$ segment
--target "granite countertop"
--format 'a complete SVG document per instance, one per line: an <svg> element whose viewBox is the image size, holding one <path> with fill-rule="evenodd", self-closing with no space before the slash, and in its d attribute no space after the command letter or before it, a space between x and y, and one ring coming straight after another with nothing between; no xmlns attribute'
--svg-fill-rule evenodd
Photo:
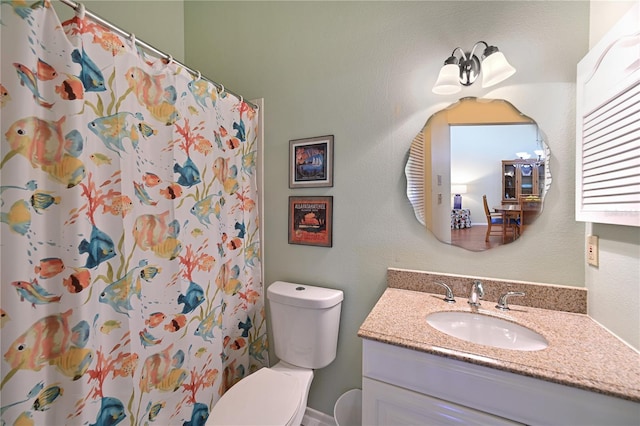
<svg viewBox="0 0 640 426"><path fill-rule="evenodd" d="M547 348L537 351L520 351L494 348L461 340L440 332L427 324L426 315L439 311L472 311L465 298L457 297L455 305L442 301L443 295L395 288L387 288L358 331L360 337L493 368L625 399L640 402L640 354L617 338L585 314L575 313L516 305L517 298L510 299L510 311L504 312L495 309L496 301L484 300L476 312L509 320L537 331L545 337L549 344Z"/></svg>

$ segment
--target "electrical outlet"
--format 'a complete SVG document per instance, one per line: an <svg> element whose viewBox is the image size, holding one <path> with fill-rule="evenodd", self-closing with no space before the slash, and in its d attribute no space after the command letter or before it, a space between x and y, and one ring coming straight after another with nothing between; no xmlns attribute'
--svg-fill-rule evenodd
<svg viewBox="0 0 640 426"><path fill-rule="evenodd" d="M598 237L590 234L587 238L587 244L586 253L588 265L589 264L597 267L599 264L599 256Z"/></svg>

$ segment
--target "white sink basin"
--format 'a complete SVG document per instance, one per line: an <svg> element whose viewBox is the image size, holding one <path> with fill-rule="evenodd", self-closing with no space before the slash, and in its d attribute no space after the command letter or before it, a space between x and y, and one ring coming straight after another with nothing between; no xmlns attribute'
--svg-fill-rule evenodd
<svg viewBox="0 0 640 426"><path fill-rule="evenodd" d="M428 324L438 330L451 336L470 342L498 348L525 351L534 351L546 348L549 344L542 335L530 329L500 318L469 312L458 311L456 312L438 312L430 314L426 317Z"/></svg>

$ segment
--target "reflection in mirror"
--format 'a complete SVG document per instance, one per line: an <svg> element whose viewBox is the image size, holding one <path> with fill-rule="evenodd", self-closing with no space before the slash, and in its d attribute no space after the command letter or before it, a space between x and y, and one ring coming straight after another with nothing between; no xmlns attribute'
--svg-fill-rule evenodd
<svg viewBox="0 0 640 426"><path fill-rule="evenodd" d="M542 211L544 197L552 182L548 164L550 152L535 121L521 113L508 101L471 98L464 98L430 117L424 127L413 140L405 171L407 179L407 193L417 219L441 241L473 251L481 251L511 242L534 230L529 227Z"/></svg>

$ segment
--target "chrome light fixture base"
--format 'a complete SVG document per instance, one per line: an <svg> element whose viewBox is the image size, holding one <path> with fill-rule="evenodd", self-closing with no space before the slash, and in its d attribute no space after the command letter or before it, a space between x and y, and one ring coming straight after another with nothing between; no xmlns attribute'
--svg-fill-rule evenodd
<svg viewBox="0 0 640 426"><path fill-rule="evenodd" d="M481 68L481 64L479 58L475 55L470 55L469 53L468 59L462 59L459 64L460 74L460 83L465 86L469 86L473 84L476 80L480 74Z"/></svg>
<svg viewBox="0 0 640 426"><path fill-rule="evenodd" d="M482 82L482 86L486 88L505 80L516 72L515 68L510 65L504 56L496 46L489 46L485 41L480 41L475 44L470 52L463 51L460 47L456 47L453 51L450 57L445 60L444 65L441 69L437 80L433 88L433 93L445 95L457 93L461 90L461 86L469 86L473 84L482 72L483 77ZM481 60L475 54L475 50L480 44L485 46Z"/></svg>

